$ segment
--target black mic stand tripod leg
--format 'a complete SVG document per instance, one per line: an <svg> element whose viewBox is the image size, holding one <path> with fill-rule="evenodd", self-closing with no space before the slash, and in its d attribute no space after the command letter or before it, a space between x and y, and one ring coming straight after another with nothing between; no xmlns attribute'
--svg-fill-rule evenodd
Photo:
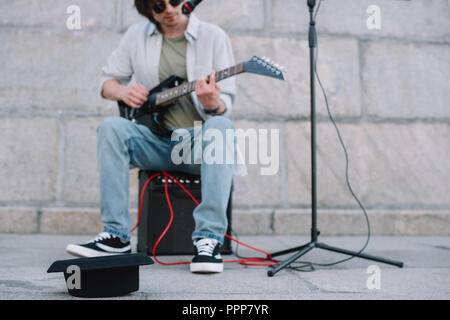
<svg viewBox="0 0 450 320"><path fill-rule="evenodd" d="M347 255L388 264L403 268L403 262L394 260L387 259L380 257L367 254L359 252L352 251L336 247L330 246L324 243L315 242L311 242L307 244L300 247L298 247L275 253L271 255L273 257L277 255L285 254L285 252L290 252L297 251L296 248L301 248L298 252L286 260L278 264L273 267L267 272L268 276L274 276L277 272L286 267L314 248L318 248Z"/></svg>
<svg viewBox="0 0 450 320"><path fill-rule="evenodd" d="M310 245L310 243L307 243L307 244L300 246L284 250L273 253L269 256L266 257L269 258L269 259L274 257L283 255L302 250L306 247Z"/></svg>
<svg viewBox="0 0 450 320"><path fill-rule="evenodd" d="M319 248L330 251L340 253L365 259L379 262L393 265L402 268L403 266L403 262L394 260L387 259L363 253L348 250L336 247L330 246L324 243L316 243L316 247Z"/></svg>
<svg viewBox="0 0 450 320"><path fill-rule="evenodd" d="M292 256L288 259L278 264L274 267L269 270L267 274L269 275L267 276L272 276L276 274L278 271L287 266L311 250L315 247L315 244L311 242L302 247L302 248L299 252Z"/></svg>
<svg viewBox="0 0 450 320"><path fill-rule="evenodd" d="M315 106L315 61L314 57L317 44L317 36L314 18L314 8L316 4L316 0L307 0L310 16L309 38L310 58L310 76L311 98L311 152L312 202L312 218L311 241L305 245L277 252L271 255L272 257L298 251L298 252L286 260L272 267L267 273L270 277L274 275L282 269L288 266L302 256L314 248L320 248L326 250L375 261L393 265L399 267L403 267L403 262L381 258L360 252L356 252L331 246L318 242L318 238L319 232L317 228L317 193L316 170L316 129Z"/></svg>

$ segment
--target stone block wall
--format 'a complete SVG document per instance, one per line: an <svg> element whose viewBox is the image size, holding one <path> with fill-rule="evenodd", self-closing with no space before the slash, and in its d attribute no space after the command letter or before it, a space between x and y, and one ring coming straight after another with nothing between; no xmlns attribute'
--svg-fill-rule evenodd
<svg viewBox="0 0 450 320"><path fill-rule="evenodd" d="M349 179L355 192L366 207L374 234L403 235L450 235L450 89L450 13L448 0L324 0L316 20L319 40L318 72L327 93L330 109L339 127L349 155ZM102 119L117 115L116 103L100 99L98 83L101 68L127 28L142 19L137 13L131 0L19 0L0 2L0 168L0 232L23 233L63 233L92 234L101 230L98 206L99 194L96 153L96 128ZM230 35L237 63L254 56L268 56L288 69L287 82L245 74L237 76L238 92L232 119L238 129L279 129L279 171L273 175L260 175L261 164L248 165L249 176L235 178L233 227L238 234L310 234L310 135L308 17L306 0L205 0L195 12L202 19L219 25ZM367 231L362 213L346 186L345 171L345 156L330 120L321 91L317 86L317 132L319 227L323 235L363 235ZM81 11L81 30L69 30L66 24L69 5L77 5ZM132 219L136 221L138 186L136 169L131 171L130 208ZM366 9L374 5L380 8L381 29L369 29L366 22L372 15Z"/></svg>

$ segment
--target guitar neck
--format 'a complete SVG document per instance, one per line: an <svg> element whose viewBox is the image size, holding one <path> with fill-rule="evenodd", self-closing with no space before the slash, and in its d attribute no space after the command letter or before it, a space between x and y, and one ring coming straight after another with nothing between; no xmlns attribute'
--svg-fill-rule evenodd
<svg viewBox="0 0 450 320"><path fill-rule="evenodd" d="M181 97L191 93L195 91L196 80L189 82L185 82L178 86L159 93L156 96L155 104L156 106L170 103ZM218 82L243 72L243 62L232 67L216 72L216 82Z"/></svg>

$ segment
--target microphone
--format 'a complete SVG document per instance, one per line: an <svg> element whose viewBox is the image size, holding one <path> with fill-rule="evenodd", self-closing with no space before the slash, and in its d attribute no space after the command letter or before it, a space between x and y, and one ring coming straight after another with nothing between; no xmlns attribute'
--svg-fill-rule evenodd
<svg viewBox="0 0 450 320"><path fill-rule="evenodd" d="M202 0L190 0L192 1L187 1L183 4L182 9L183 14L188 15L193 12L193 11L195 8Z"/></svg>

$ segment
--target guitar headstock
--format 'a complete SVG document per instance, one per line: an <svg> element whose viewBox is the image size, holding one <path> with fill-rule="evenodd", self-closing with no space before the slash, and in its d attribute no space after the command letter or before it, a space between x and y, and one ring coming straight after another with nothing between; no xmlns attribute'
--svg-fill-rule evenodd
<svg viewBox="0 0 450 320"><path fill-rule="evenodd" d="M284 67L281 66L268 58L264 57L260 58L254 55L249 61L243 63L243 72L248 72L257 74L272 77L281 80L286 80Z"/></svg>

